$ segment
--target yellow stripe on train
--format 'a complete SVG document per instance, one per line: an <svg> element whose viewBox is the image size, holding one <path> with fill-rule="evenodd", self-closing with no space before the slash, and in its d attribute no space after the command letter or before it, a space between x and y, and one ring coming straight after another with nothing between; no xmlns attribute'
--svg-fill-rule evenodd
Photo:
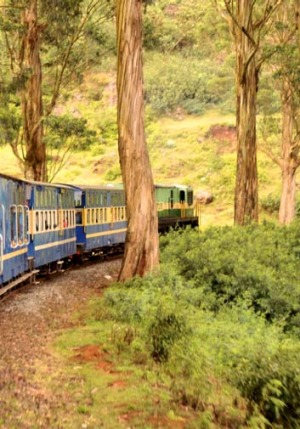
<svg viewBox="0 0 300 429"><path fill-rule="evenodd" d="M37 251L39 250L43 250L52 247L65 244L74 242L76 241L76 237L73 237L73 238L62 240L54 242L47 243L42 245L35 246L35 250Z"/></svg>
<svg viewBox="0 0 300 429"><path fill-rule="evenodd" d="M27 253L28 251L27 247L25 247L23 248L18 250L7 254L4 254L2 258L4 260L2 261L8 260L20 255Z"/></svg>
<svg viewBox="0 0 300 429"><path fill-rule="evenodd" d="M127 228L121 228L123 229L113 230L109 230L95 233L87 234L86 235L87 238L93 238L103 236L115 234L122 233L127 231Z"/></svg>

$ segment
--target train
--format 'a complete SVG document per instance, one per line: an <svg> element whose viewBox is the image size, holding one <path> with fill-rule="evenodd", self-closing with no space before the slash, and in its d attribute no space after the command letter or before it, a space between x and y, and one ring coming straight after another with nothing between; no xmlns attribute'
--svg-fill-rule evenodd
<svg viewBox="0 0 300 429"><path fill-rule="evenodd" d="M8 175L0 174L0 296L20 283L35 280L38 273L60 271L65 264L73 260L77 261L97 255L106 255L123 248L125 241L127 226L125 200L125 193L122 185L83 186L67 184L56 184L30 181L16 178ZM164 233L171 228L189 226L197 227L199 223L194 204L192 187L180 185L155 185L155 196L158 213L158 225L160 233Z"/></svg>

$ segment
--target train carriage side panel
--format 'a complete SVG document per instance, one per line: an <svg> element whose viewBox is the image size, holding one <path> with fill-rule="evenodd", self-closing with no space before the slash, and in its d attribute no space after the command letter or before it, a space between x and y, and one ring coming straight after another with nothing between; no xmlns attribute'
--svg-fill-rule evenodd
<svg viewBox="0 0 300 429"><path fill-rule="evenodd" d="M77 245L78 254L106 252L111 248L115 246L124 244L127 227L124 192L122 187L112 186L84 186L79 186L75 187L76 223Z"/></svg>
<svg viewBox="0 0 300 429"><path fill-rule="evenodd" d="M193 227L198 226L198 218L195 212L193 201L193 192L192 187L180 185L155 185L155 195L158 212L159 231L162 232L168 231L169 228L182 227L189 225Z"/></svg>
<svg viewBox="0 0 300 429"><path fill-rule="evenodd" d="M30 247L30 255L34 257L36 267L40 267L63 260L75 254L76 250L75 211L74 204L73 189L65 186L59 186L43 183L32 183L31 203L30 208L31 221L30 238L31 236Z"/></svg>
<svg viewBox="0 0 300 429"><path fill-rule="evenodd" d="M20 276L28 270L28 208L26 204L26 184L24 181L0 174L0 286Z"/></svg>

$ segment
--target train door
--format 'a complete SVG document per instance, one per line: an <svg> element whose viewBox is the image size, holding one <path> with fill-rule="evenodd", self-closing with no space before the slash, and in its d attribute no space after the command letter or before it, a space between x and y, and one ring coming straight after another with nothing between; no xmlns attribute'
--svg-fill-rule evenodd
<svg viewBox="0 0 300 429"><path fill-rule="evenodd" d="M3 260L4 250L5 232L5 210L4 205L1 204L0 209L0 274L3 274Z"/></svg>
<svg viewBox="0 0 300 429"><path fill-rule="evenodd" d="M173 209L174 205L174 192L172 189L170 192L170 208Z"/></svg>
<svg viewBox="0 0 300 429"><path fill-rule="evenodd" d="M182 218L184 218L186 213L185 212L185 192L184 190L180 190L179 197L180 201L181 217Z"/></svg>

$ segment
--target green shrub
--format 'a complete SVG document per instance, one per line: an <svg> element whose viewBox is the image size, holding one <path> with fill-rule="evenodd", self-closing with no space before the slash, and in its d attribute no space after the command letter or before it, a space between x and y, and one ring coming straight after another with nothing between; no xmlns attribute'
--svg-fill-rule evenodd
<svg viewBox="0 0 300 429"><path fill-rule="evenodd" d="M151 355L156 362L166 362L169 358L171 348L177 340L179 340L182 336L187 334L186 318L180 313L179 309L174 300L164 298L164 302L160 303L156 309L152 319L149 324L148 331L148 340L151 345Z"/></svg>
<svg viewBox="0 0 300 429"><path fill-rule="evenodd" d="M216 311L226 304L233 304L241 300L245 301L259 313L263 313L268 320L283 320L286 329L297 329L299 321L300 299L299 272L299 229L297 224L288 228L280 228L271 224L267 224L259 227L237 228L212 228L200 233L191 231L184 233L174 233L163 240L162 261L176 265L180 275L202 291L203 299L201 305Z"/></svg>
<svg viewBox="0 0 300 429"><path fill-rule="evenodd" d="M279 212L280 202L280 197L277 195L269 194L268 196L262 199L261 198L260 205L261 208L269 213L273 214L274 213Z"/></svg>
<svg viewBox="0 0 300 429"><path fill-rule="evenodd" d="M179 54L166 57L161 54L149 55L145 70L145 90L146 100L151 106L154 112L158 114L163 114L171 112L180 107L190 114L200 114L206 109L222 104L226 100L233 87L232 73L224 74L220 68L216 68L214 61L206 60L200 60L196 58L184 57Z"/></svg>
<svg viewBox="0 0 300 429"><path fill-rule="evenodd" d="M212 420L202 419L205 424L215 427L297 429L300 424L300 373L298 361L300 350L300 288L299 284L300 232L299 223L286 227L279 227L269 224L241 228L237 227L211 228L204 231L186 230L172 231L161 239L161 268L159 273L149 275L144 278L136 278L121 285L116 285L105 292L101 308L97 312L98 317L114 321L114 332L111 336L119 353L130 350L134 364L148 364L151 358L158 362L166 387L176 402L202 413L213 409Z"/></svg>

